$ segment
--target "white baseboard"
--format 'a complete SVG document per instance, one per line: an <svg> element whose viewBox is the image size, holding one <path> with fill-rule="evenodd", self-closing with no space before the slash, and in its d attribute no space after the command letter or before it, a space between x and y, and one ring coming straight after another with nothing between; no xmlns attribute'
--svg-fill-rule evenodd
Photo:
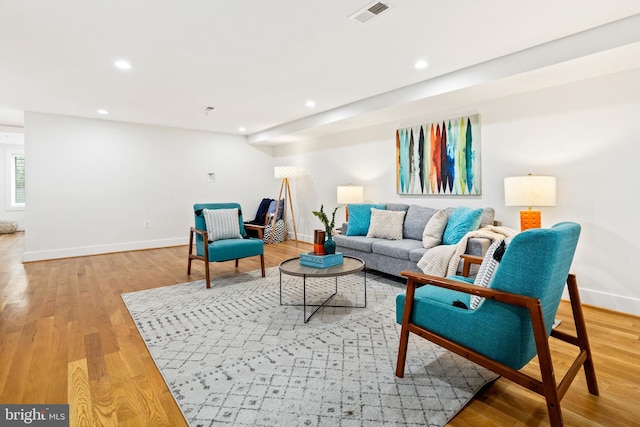
<svg viewBox="0 0 640 427"><path fill-rule="evenodd" d="M188 245L188 238L173 238L152 240L112 244L59 249L25 252L23 256L23 262L39 261L46 260L84 256L127 251L149 249L184 245Z"/></svg>
<svg viewBox="0 0 640 427"><path fill-rule="evenodd" d="M590 289L580 288L579 291L582 304L586 304L632 315L640 316L640 299L607 293ZM568 300L568 295L565 289L565 296Z"/></svg>

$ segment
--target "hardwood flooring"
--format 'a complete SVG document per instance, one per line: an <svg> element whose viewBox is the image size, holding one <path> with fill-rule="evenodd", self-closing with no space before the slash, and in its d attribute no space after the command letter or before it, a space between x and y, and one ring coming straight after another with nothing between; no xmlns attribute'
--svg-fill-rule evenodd
<svg viewBox="0 0 640 427"><path fill-rule="evenodd" d="M0 403L45 404L70 403L70 426L187 426L185 420L149 354L120 296L123 293L204 279L204 270L202 262L194 262L192 276L186 276L187 246L37 262L22 264L24 233L0 234ZM586 306L585 313L600 389L600 396L589 395L583 373L579 374L562 402L565 424L579 426L640 426L640 318ZM543 398L503 379L499 379L477 395L463 411L451 421L450 426L492 426L549 425ZM277 266L280 261L312 248L310 244L286 242L266 246L265 262L267 267ZM552 339L553 358L561 377L568 365L569 355L574 353L571 347ZM233 262L212 264L212 277L234 274L236 270ZM560 329L572 331L568 304L562 303L558 316L563 322ZM259 269L259 258L240 260L239 271ZM535 359L523 369L536 373L538 363Z"/></svg>

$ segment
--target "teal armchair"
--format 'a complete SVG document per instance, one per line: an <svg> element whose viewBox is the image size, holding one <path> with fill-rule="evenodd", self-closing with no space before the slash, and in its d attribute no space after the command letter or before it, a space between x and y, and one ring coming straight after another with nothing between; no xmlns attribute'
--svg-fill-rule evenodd
<svg viewBox="0 0 640 427"><path fill-rule="evenodd" d="M190 228L189 248L188 267L187 274L191 275L191 264L194 259L205 261L206 287L210 289L210 262L222 262L231 260L235 260L235 266L238 267L239 259L254 256L260 256L262 277L265 277L264 250L264 245L263 240L247 237L244 225L241 208L238 203L215 203L211 204L194 204L195 227ZM245 238L238 238L210 241L207 231L205 219L203 213L203 209L213 210L218 209L232 209L237 207L238 211L239 233ZM194 243L194 235L195 237L195 242L196 254L193 253Z"/></svg>
<svg viewBox="0 0 640 427"><path fill-rule="evenodd" d="M584 369L590 394L598 395L598 388L575 276L569 273L580 232L579 224L565 222L548 229L530 229L515 236L507 247L488 288L477 286L460 279L435 277L411 272L401 272L407 279L407 291L396 298L396 321L402 324L396 373L397 377L403 377L407 351L409 334L413 333L437 344L545 397L551 425L563 425L560 401L582 366ZM549 337L554 337L578 347L579 353L562 380L556 382L549 344ZM576 336L552 329L553 321L566 283L576 327ZM518 371L537 355L540 366L541 380ZM474 310L453 306L453 301L462 301L468 308L471 295L485 297L484 301Z"/></svg>

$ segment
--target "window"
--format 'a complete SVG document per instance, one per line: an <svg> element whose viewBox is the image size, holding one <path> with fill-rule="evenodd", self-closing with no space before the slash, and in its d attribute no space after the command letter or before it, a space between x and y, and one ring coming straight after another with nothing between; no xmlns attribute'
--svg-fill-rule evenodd
<svg viewBox="0 0 640 427"><path fill-rule="evenodd" d="M23 153L17 153L11 152L8 157L10 164L8 169L10 172L10 208L15 209L24 209L25 205L25 157Z"/></svg>

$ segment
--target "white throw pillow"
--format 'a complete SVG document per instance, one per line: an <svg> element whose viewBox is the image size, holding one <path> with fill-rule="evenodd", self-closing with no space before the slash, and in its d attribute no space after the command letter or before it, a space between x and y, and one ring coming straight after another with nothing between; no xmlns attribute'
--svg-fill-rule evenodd
<svg viewBox="0 0 640 427"><path fill-rule="evenodd" d="M486 252L475 279L474 284L478 286L489 287L494 274L511 239L512 238L506 238L508 239L499 240L493 243ZM471 294L470 301L470 309L476 309L485 298Z"/></svg>
<svg viewBox="0 0 640 427"><path fill-rule="evenodd" d="M240 232L238 214L238 208L233 208L231 209L217 209L211 210L207 209L203 209L203 213L207 230L209 243L210 242L227 239L239 239L243 238Z"/></svg>
<svg viewBox="0 0 640 427"><path fill-rule="evenodd" d="M366 237L374 237L391 240L401 240L403 237L403 224L406 211L398 211L382 210L371 208L371 218L369 228Z"/></svg>
<svg viewBox="0 0 640 427"><path fill-rule="evenodd" d="M447 225L447 216L445 210L439 210L430 218L425 227L423 232L422 239L423 247L428 249L439 245L442 241L442 237Z"/></svg>

